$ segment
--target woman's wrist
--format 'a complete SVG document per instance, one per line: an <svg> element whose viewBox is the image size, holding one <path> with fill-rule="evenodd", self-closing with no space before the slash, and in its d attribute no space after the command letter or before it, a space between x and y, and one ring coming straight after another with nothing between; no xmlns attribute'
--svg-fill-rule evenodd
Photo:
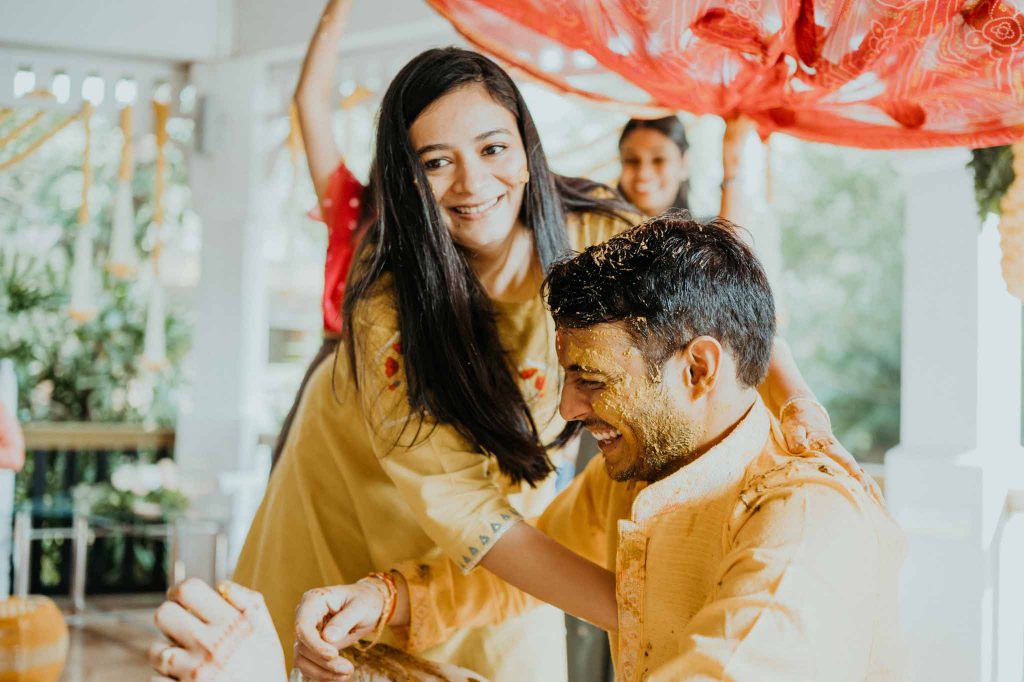
<svg viewBox="0 0 1024 682"><path fill-rule="evenodd" d="M781 406L779 410L778 417L780 421L784 420L789 412L796 410L800 404L809 404L814 406L825 418L830 430L832 429L830 416L827 410L815 397L800 394L789 397Z"/></svg>
<svg viewBox="0 0 1024 682"><path fill-rule="evenodd" d="M394 579L390 573L374 572L356 582L367 585L379 593L382 598L382 605L368 644L355 643L357 649L364 651L369 649L379 642L384 630L390 623L394 615L398 597L398 591Z"/></svg>
<svg viewBox="0 0 1024 682"><path fill-rule="evenodd" d="M382 629L388 625L393 618L397 602L398 593L395 581L390 573L378 572L372 572L357 582L368 584L378 591L382 597L381 611L375 629Z"/></svg>

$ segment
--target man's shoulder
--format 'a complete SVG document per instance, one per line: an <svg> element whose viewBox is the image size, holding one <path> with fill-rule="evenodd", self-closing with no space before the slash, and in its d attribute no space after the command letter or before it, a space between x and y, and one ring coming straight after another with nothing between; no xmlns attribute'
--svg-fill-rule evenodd
<svg viewBox="0 0 1024 682"><path fill-rule="evenodd" d="M807 453L800 455L793 455L776 451L770 451L764 453L753 461L746 471L739 495L740 504L748 504L769 493L783 491L795 492L810 487L816 490L820 487L847 496L859 497L858 492L864 492L859 483L845 470L826 455L819 453Z"/></svg>
<svg viewBox="0 0 1024 682"><path fill-rule="evenodd" d="M752 460L745 472L740 491L740 503L746 505L769 493L775 494L782 493L793 494L804 492L812 494L837 495L858 506L870 502L873 506L880 507L874 499L850 473L824 452L811 450L798 454L788 452L778 421L772 419L770 426L770 435L760 454Z"/></svg>
<svg viewBox="0 0 1024 682"><path fill-rule="evenodd" d="M756 526L835 526L837 533L851 535L854 526L860 526L868 534L886 534L898 532L887 512L845 469L824 454L816 453L793 455L776 451L767 451L752 462L740 487L729 523L730 536L734 536L756 518Z"/></svg>

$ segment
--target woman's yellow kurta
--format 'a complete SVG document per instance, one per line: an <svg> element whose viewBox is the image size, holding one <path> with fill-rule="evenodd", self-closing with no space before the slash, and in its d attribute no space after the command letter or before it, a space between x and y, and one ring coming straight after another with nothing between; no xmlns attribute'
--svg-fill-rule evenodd
<svg viewBox="0 0 1024 682"><path fill-rule="evenodd" d="M405 429L408 413L401 344L392 294L385 279L378 295L361 308L352 325L359 373L358 391L343 352L322 362L309 381L284 450L250 530L235 573L235 581L263 593L291 665L294 609L306 589L353 582L372 571L385 570L404 560L446 555L464 571L472 570L502 533L523 517L537 517L554 495L554 476L534 488L512 485L499 471L493 459L477 453L450 426L425 423L417 434L415 419ZM417 653L477 671L494 682L565 679L566 660L562 612L544 604L507 621L458 631L443 644ZM518 376L520 386L544 442L550 442L565 426L557 411L560 382L552 321L539 295L524 304L496 304L498 333ZM592 213L569 221L570 240L576 250L600 242L628 226L625 222Z"/></svg>

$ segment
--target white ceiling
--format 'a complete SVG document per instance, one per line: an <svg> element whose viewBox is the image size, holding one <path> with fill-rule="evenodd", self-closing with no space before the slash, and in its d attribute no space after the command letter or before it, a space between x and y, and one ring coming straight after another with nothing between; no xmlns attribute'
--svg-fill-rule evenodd
<svg viewBox="0 0 1024 682"><path fill-rule="evenodd" d="M19 47L191 62L277 51L283 54L300 53L312 33L325 0L57 0L0 0L0 47ZM451 31L443 20L422 0L357 0L353 8L347 35L360 42L393 34L400 35L412 25L421 33L424 27L438 26L435 30Z"/></svg>

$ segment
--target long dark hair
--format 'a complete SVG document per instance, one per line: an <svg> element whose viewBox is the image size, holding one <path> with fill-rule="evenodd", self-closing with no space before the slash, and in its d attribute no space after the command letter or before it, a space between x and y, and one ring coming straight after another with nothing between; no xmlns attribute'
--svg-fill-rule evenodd
<svg viewBox="0 0 1024 682"><path fill-rule="evenodd" d="M662 134L675 144L684 156L689 148L684 125L677 116L669 116L661 118L648 120L631 118L624 127L618 143L620 149L627 136L635 130L642 129L654 130ZM687 179L681 183L671 208L689 210L688 202L689 180ZM624 195L621 182L618 186L618 191Z"/></svg>
<svg viewBox="0 0 1024 682"><path fill-rule="evenodd" d="M534 233L535 251L546 274L550 264L570 249L564 216L568 212L587 211L622 217L629 205L617 200L598 200L589 196L597 183L561 177L550 172L533 120L516 85L498 65L480 54L457 48L430 49L414 58L398 73L384 96L379 113L371 185L375 187L375 219L362 239L346 287L343 309L343 330L352 376L357 376L352 320L361 301L374 294L374 285L385 271L392 275L411 419L427 417L451 426L480 453L495 458L501 471L514 482L540 483L553 469L545 448L562 445L578 431L579 423L573 423L552 443L545 446L513 374L513 369L498 336L495 309L460 248L452 239L407 130L425 108L445 94L465 85L478 84L516 117L530 172L519 218Z"/></svg>

